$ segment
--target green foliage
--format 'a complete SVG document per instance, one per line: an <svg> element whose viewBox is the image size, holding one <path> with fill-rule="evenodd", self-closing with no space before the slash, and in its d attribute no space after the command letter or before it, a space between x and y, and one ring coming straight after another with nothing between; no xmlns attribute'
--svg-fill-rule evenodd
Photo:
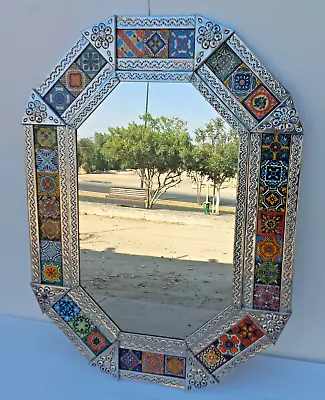
<svg viewBox="0 0 325 400"><path fill-rule="evenodd" d="M109 136L102 150L106 157L111 162L118 162L122 168L129 168L136 169L143 180L144 184L148 191L148 208L151 208L155 202L164 192L180 183L182 173L186 168L187 160L190 155L192 146L186 123L178 118L172 118L162 117L154 118L149 114L140 117L142 123L131 122L127 127L108 128Z"/></svg>
<svg viewBox="0 0 325 400"><path fill-rule="evenodd" d="M87 173L98 171L107 171L111 169L119 168L119 164L114 163L110 164L102 151L103 147L107 140L109 135L100 133L95 133L94 138L82 138L78 140L77 150L78 154L78 167L84 168Z"/></svg>

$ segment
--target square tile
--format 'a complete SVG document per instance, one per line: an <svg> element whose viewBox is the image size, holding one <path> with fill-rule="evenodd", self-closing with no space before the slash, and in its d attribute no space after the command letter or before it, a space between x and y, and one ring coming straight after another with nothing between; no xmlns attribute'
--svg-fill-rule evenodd
<svg viewBox="0 0 325 400"><path fill-rule="evenodd" d="M60 203L59 199L55 197L45 196L40 196L38 199L38 211L39 219L59 219L60 217Z"/></svg>
<svg viewBox="0 0 325 400"><path fill-rule="evenodd" d="M61 318L66 322L68 322L77 315L80 311L80 309L74 301L67 295L64 295L53 307L54 309Z"/></svg>
<svg viewBox="0 0 325 400"><path fill-rule="evenodd" d="M261 160L260 175L260 185L265 187L280 188L285 186L286 188L288 181L288 169L289 169L287 161L277 160L276 161L270 160Z"/></svg>
<svg viewBox="0 0 325 400"><path fill-rule="evenodd" d="M256 250L255 255L256 261L261 263L263 262L282 263L283 243L283 239L274 237L260 236L256 236Z"/></svg>
<svg viewBox="0 0 325 400"><path fill-rule="evenodd" d="M36 168L37 172L50 172L54 173L58 172L58 152L57 150L49 149L45 149L41 148L43 149L36 149L35 154L35 158Z"/></svg>
<svg viewBox="0 0 325 400"><path fill-rule="evenodd" d="M143 58L143 30L137 29L118 29L117 32L117 56L124 58Z"/></svg>
<svg viewBox="0 0 325 400"><path fill-rule="evenodd" d="M281 266L279 263L275 263L269 262L265 262L259 263L259 262L255 264L254 279L255 283L257 283L269 285L280 285L281 277Z"/></svg>
<svg viewBox="0 0 325 400"><path fill-rule="evenodd" d="M256 284L254 287L254 291L253 308L258 309L274 311L279 311L280 305L280 286L270 285Z"/></svg>
<svg viewBox="0 0 325 400"><path fill-rule="evenodd" d="M149 352L142 352L142 372L145 373L163 375L164 373L164 355L162 354L153 353Z"/></svg>
<svg viewBox="0 0 325 400"><path fill-rule="evenodd" d="M186 368L186 358L177 356L165 356L165 375L170 376L181 378L185 378Z"/></svg>
<svg viewBox="0 0 325 400"><path fill-rule="evenodd" d="M90 82L90 78L79 68L77 64L73 63L60 79L60 81L65 87L74 97L76 97L87 87Z"/></svg>
<svg viewBox="0 0 325 400"><path fill-rule="evenodd" d="M169 43L168 58L184 58L189 59L194 58L195 46L195 31L188 29L177 29L173 30L170 30Z"/></svg>
<svg viewBox="0 0 325 400"><path fill-rule="evenodd" d="M89 44L76 61L76 63L81 70L89 77L87 78L93 79L98 73L107 63L105 59L102 56L93 46Z"/></svg>
<svg viewBox="0 0 325 400"><path fill-rule="evenodd" d="M83 338L83 340L88 347L95 355L99 355L101 353L107 348L109 347L111 343L100 331L95 329L87 336Z"/></svg>
<svg viewBox="0 0 325 400"><path fill-rule="evenodd" d="M235 54L227 44L223 44L223 45L219 47L207 61L206 63L208 66L221 81L226 80L233 71L241 64L242 64L242 60Z"/></svg>
<svg viewBox="0 0 325 400"><path fill-rule="evenodd" d="M45 101L60 115L64 113L64 112L70 105L74 100L74 96L62 85L60 81L59 80L47 94L45 97Z"/></svg>
<svg viewBox="0 0 325 400"><path fill-rule="evenodd" d="M143 30L143 54L145 58L168 58L169 30Z"/></svg>
<svg viewBox="0 0 325 400"><path fill-rule="evenodd" d="M274 96L263 86L259 86L243 103L250 112L259 120L263 119L266 115L270 113L273 108L279 103Z"/></svg>
<svg viewBox="0 0 325 400"><path fill-rule="evenodd" d="M53 149L57 147L57 128L54 126L48 126L34 125L34 137L35 147L38 148L51 148Z"/></svg>
<svg viewBox="0 0 325 400"><path fill-rule="evenodd" d="M250 94L254 90L261 84L260 80L256 76L246 65L247 64L243 63L223 82L233 94L237 97L240 102Z"/></svg>
<svg viewBox="0 0 325 400"><path fill-rule="evenodd" d="M244 348L237 336L232 333L232 331L230 331L220 337L214 344L225 358L229 360L240 353Z"/></svg>
<svg viewBox="0 0 325 400"><path fill-rule="evenodd" d="M54 197L59 197L59 174L57 173L39 172L37 172L37 194L40 196L46 196L46 195Z"/></svg>
<svg viewBox="0 0 325 400"><path fill-rule="evenodd" d="M195 356L198 361L211 373L212 373L228 361L215 346L216 345L212 344L206 348L199 353Z"/></svg>
<svg viewBox="0 0 325 400"><path fill-rule="evenodd" d="M41 239L42 240L46 239L56 241L61 241L61 229L60 220L47 219L43 219L39 221L40 240Z"/></svg>
<svg viewBox="0 0 325 400"><path fill-rule="evenodd" d="M41 261L48 263L60 264L61 266L62 262L62 246L61 242L52 241L46 240L41 240L40 243L40 257Z"/></svg>
<svg viewBox="0 0 325 400"><path fill-rule="evenodd" d="M53 285L62 285L63 283L63 278L62 265L60 264L53 263L51 262L41 261L41 283Z"/></svg>
<svg viewBox="0 0 325 400"><path fill-rule="evenodd" d="M238 337L242 345L246 348L253 344L254 343L259 339L265 335L263 333L249 317L246 317L243 319L231 329L234 334Z"/></svg>
<svg viewBox="0 0 325 400"><path fill-rule="evenodd" d="M274 188L260 186L259 195L259 202L258 206L259 210L276 211L281 212L285 212L286 202L286 187Z"/></svg>
<svg viewBox="0 0 325 400"><path fill-rule="evenodd" d="M281 160L289 162L290 148L291 135L285 134L262 134L262 149L261 156L262 160L274 160L272 161Z"/></svg>
<svg viewBox="0 0 325 400"><path fill-rule="evenodd" d="M91 332L96 328L89 319L89 318L84 315L80 312L79 313L70 320L69 320L68 324L75 333L82 339L90 335Z"/></svg>
<svg viewBox="0 0 325 400"><path fill-rule="evenodd" d="M120 369L125 370L133 371L142 372L142 352L140 351L119 348L119 363Z"/></svg>
<svg viewBox="0 0 325 400"><path fill-rule="evenodd" d="M267 211L258 211L257 234L260 236L267 236L278 237L282 238L284 236L285 214L286 213Z"/></svg>

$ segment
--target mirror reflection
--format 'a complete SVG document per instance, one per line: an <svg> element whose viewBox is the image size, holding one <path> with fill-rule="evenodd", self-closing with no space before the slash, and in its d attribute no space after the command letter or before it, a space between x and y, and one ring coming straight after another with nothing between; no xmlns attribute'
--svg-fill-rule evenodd
<svg viewBox="0 0 325 400"><path fill-rule="evenodd" d="M232 302L233 258L238 152L238 137L191 84L145 83L121 83L78 131L79 232L81 285L123 331L181 338L189 335Z"/></svg>

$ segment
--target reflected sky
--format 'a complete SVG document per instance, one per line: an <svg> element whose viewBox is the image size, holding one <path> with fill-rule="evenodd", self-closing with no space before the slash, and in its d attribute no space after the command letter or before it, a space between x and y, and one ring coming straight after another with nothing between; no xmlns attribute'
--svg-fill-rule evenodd
<svg viewBox="0 0 325 400"><path fill-rule="evenodd" d="M179 117L188 122L188 127L191 134L198 128L203 127L206 122L219 116L213 108L191 84L187 83L150 83L149 94L149 104L148 111L155 117L161 116L172 117ZM78 130L78 138L91 136L96 132L106 133L108 126L113 127L126 125L132 121L139 121L139 115L143 115L145 111L146 91L146 82L122 82L117 87L95 111L82 125Z"/></svg>

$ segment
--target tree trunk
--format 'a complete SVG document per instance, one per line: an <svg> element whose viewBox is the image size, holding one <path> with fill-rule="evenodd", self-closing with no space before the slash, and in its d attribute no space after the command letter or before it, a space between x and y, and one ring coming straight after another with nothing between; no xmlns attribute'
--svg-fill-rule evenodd
<svg viewBox="0 0 325 400"><path fill-rule="evenodd" d="M216 215L219 215L220 198L220 195L221 187L219 186L217 186L217 191L216 206Z"/></svg>
<svg viewBox="0 0 325 400"><path fill-rule="evenodd" d="M216 185L217 184L213 183L213 188L212 203L212 214L213 214L216 212L215 207L216 203L215 199L216 201Z"/></svg>

